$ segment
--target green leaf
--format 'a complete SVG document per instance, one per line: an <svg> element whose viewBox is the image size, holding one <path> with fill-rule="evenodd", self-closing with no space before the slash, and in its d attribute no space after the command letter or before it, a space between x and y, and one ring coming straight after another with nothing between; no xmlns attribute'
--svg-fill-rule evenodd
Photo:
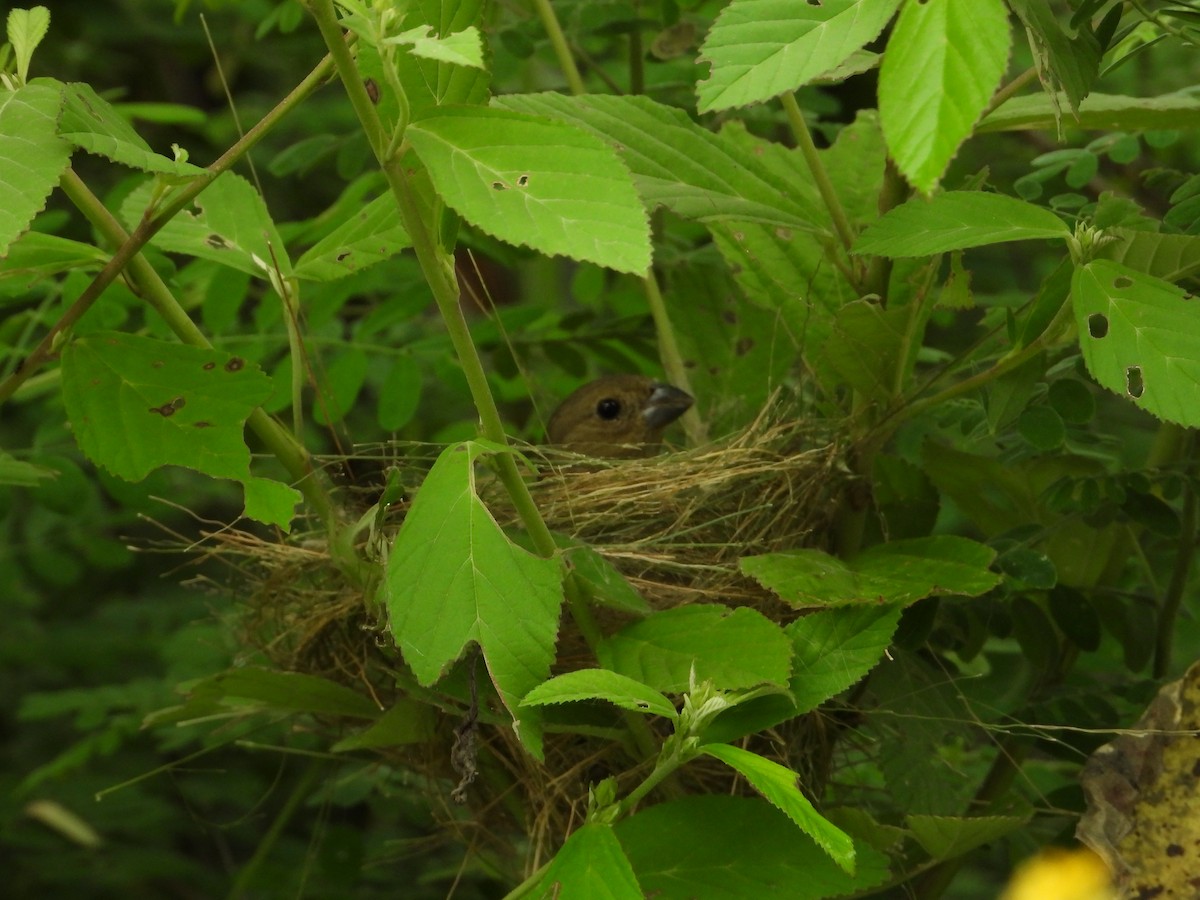
<svg viewBox="0 0 1200 900"><path fill-rule="evenodd" d="M379 391L378 410L378 420L380 427L387 431L398 431L410 422L414 416L419 405L423 386L423 375L420 365L408 353L396 356Z"/></svg>
<svg viewBox="0 0 1200 900"><path fill-rule="evenodd" d="M1175 234L1115 228L1105 231L1105 235L1119 239L1100 248L1097 255L1127 266L1145 274L1171 282L1178 282L1200 272L1200 236Z"/></svg>
<svg viewBox="0 0 1200 900"><path fill-rule="evenodd" d="M881 123L892 156L903 175L922 193L931 192L985 110L1005 71L1010 43L1007 9L1000 0L973 0L969 5L953 0L927 0L923 3L905 3L890 37L880 71L878 94Z"/></svg>
<svg viewBox="0 0 1200 900"><path fill-rule="evenodd" d="M473 26L459 32L448 34L444 37L429 34L429 26L419 26L409 32L386 39L384 43L410 44L413 55L426 59L448 63L453 65L474 67L481 69L485 68L481 36L477 28Z"/></svg>
<svg viewBox="0 0 1200 900"><path fill-rule="evenodd" d="M853 253L896 257L917 257L972 247L1017 240L1070 237L1070 229L1057 215L1033 204L1004 195L972 191L944 193L929 199L914 199L890 211L861 235L855 243Z"/></svg>
<svg viewBox="0 0 1200 900"><path fill-rule="evenodd" d="M164 226L151 241L162 250L207 259L269 281L276 268L285 277L292 275L292 267L283 242L261 196L245 178L227 171L214 180L192 204ZM122 217L129 228L136 226L150 202L153 186L148 182L129 194L121 208Z"/></svg>
<svg viewBox="0 0 1200 900"><path fill-rule="evenodd" d="M184 704L154 713L147 718L146 725L161 725L211 715L218 712L291 714L304 713L365 719L377 719L382 712L370 699L340 684L309 674L271 670L250 666L230 670L207 677L188 686L188 698Z"/></svg>
<svg viewBox="0 0 1200 900"><path fill-rule="evenodd" d="M996 586L1000 578L988 568L995 558L995 551L984 545L958 536L943 535L890 542L872 547L846 562L819 550L802 549L742 558L740 565L742 571L777 593L787 602L799 605L832 606L851 604L908 604L927 596L950 594L979 595Z"/></svg>
<svg viewBox="0 0 1200 900"><path fill-rule="evenodd" d="M800 618L788 626L787 631L794 645L792 688L796 714L807 712L856 683L880 662L891 642L904 607L901 603L881 606L846 607L819 611Z"/></svg>
<svg viewBox="0 0 1200 900"><path fill-rule="evenodd" d="M573 97L556 93L508 95L493 100L494 105L570 122L615 145L632 173L638 191L649 210L663 205L680 216L706 222L733 219L814 231L828 231L827 218L798 158L795 177L788 179L744 152L739 142L713 133L694 122L683 110L670 107L641 96L597 96Z"/></svg>
<svg viewBox="0 0 1200 900"><path fill-rule="evenodd" d="M205 170L197 166L155 153L124 117L89 85L82 83L71 83L64 86L64 106L58 130L62 138L89 152L103 156L115 162L148 172L187 176L201 176Z"/></svg>
<svg viewBox="0 0 1200 900"><path fill-rule="evenodd" d="M537 558L509 541L475 491L475 462L486 450L476 441L450 445L439 457L418 492L391 549L385 586L391 631L420 684L433 685L473 640L481 646L489 673L505 705L515 715L520 699L549 675L559 620L562 568L558 560Z"/></svg>
<svg viewBox="0 0 1200 900"><path fill-rule="evenodd" d="M586 700L603 700L630 711L653 714L674 720L678 714L673 704L662 694L643 683L607 669L583 669L563 674L539 685L529 692L521 702L521 706L539 706Z"/></svg>
<svg viewBox="0 0 1200 900"><path fill-rule="evenodd" d="M237 480L246 485L248 510L261 511L268 490L272 509L296 494L288 487L264 480L252 484L249 472L250 454L243 438L244 424L250 413L271 393L271 382L265 374L241 358L215 350L168 343L128 334L99 332L74 340L63 350L63 400L80 446L89 459L128 481L139 481L158 466L177 465L194 469L213 477ZM278 522L278 511L270 519Z"/></svg>
<svg viewBox="0 0 1200 900"><path fill-rule="evenodd" d="M752 786L818 844L834 861L838 866L851 875L855 873L855 847L850 837L818 814L799 787L797 774L784 766L751 752L725 744L710 744L703 747L705 753L723 762L743 775Z"/></svg>
<svg viewBox="0 0 1200 900"><path fill-rule="evenodd" d="M48 32L50 21L50 10L43 6L36 6L29 9L14 9L9 12L7 20L7 37L12 46L17 66L17 74L19 82L24 83L27 79L29 67L34 52Z"/></svg>
<svg viewBox="0 0 1200 900"><path fill-rule="evenodd" d="M304 253L296 263L295 273L298 278L320 281L330 281L350 275L390 258L411 245L411 241L401 222L395 198L392 194L387 193L352 211L351 216L331 231Z"/></svg>
<svg viewBox="0 0 1200 900"><path fill-rule="evenodd" d="M16 459L6 452L0 451L0 485L9 485L25 487L34 487L44 480L54 478L59 474L56 470Z"/></svg>
<svg viewBox="0 0 1200 900"><path fill-rule="evenodd" d="M1031 816L984 816L976 817L921 815L914 814L906 817L905 822L912 834L931 857L936 860L945 860L960 856L970 850L1005 836L1025 826L1030 821Z"/></svg>
<svg viewBox="0 0 1200 900"><path fill-rule="evenodd" d="M828 337L814 356L814 364L828 388L845 384L872 400L885 401L893 395L898 380L897 371L906 327L911 317L911 310L901 304L884 309L876 302L855 299L837 311Z"/></svg>
<svg viewBox="0 0 1200 900"><path fill-rule="evenodd" d="M437 717L433 707L427 704L401 697L396 703L367 728L342 739L330 748L332 752L344 752L401 746L429 742L436 735Z"/></svg>
<svg viewBox="0 0 1200 900"><path fill-rule="evenodd" d="M574 831L543 873L525 893L532 898L552 898L564 900L642 900L645 896L638 882L632 867L610 825L598 823L588 823Z"/></svg>
<svg viewBox="0 0 1200 900"><path fill-rule="evenodd" d="M627 171L610 145L571 125L498 109L442 107L411 125L405 133L445 202L465 219L498 239L546 253L591 262L623 272L643 274L650 265L649 222Z"/></svg>
<svg viewBox="0 0 1200 900"><path fill-rule="evenodd" d="M803 86L838 65L878 35L900 5L900 0L881 0L865 4L855 0L826 0L818 4L805 4L787 0L735 0L726 7L714 23L701 50L700 61L712 62L711 77L698 85L699 109L700 113L759 103Z"/></svg>
<svg viewBox="0 0 1200 900"><path fill-rule="evenodd" d="M34 276L45 277L78 268L98 268L108 261L110 255L93 245L35 231L28 231L9 246L7 255L0 259L0 278L27 277Z"/></svg>
<svg viewBox="0 0 1200 900"><path fill-rule="evenodd" d="M1052 450L1062 445L1066 437L1065 425L1057 412L1049 406L1034 406L1023 411L1018 420L1017 428L1022 437L1036 449L1045 452Z"/></svg>
<svg viewBox="0 0 1200 900"><path fill-rule="evenodd" d="M16 91L0 91L0 256L4 255L15 239L26 230L36 214L44 208L47 199L70 162L71 145L57 136L57 121L62 103L62 93L59 87L42 84L24 85Z"/></svg>
<svg viewBox="0 0 1200 900"><path fill-rule="evenodd" d="M607 559L587 545L562 535L555 535L556 542L567 550L566 556L577 578L582 578L588 585L595 600L599 603L639 615L645 615L651 612L650 606L642 596Z"/></svg>
<svg viewBox="0 0 1200 900"><path fill-rule="evenodd" d="M1041 0L1009 0L1009 4L1027 29L1035 55L1035 62L1044 85L1052 93L1062 88L1072 110L1077 113L1079 105L1089 92L1098 75L1101 52L1100 45L1087 22L1073 37L1068 37L1050 5Z"/></svg>
<svg viewBox="0 0 1200 900"><path fill-rule="evenodd" d="M727 796L696 796L660 803L618 823L616 833L646 895L694 900L729 900L736 897L758 900L813 900L863 891L887 878L887 859L864 845L856 847L856 873L853 877L840 868L817 844L774 807L759 799Z"/></svg>
<svg viewBox="0 0 1200 900"><path fill-rule="evenodd" d="M353 407L365 381L370 362L366 353L360 347L348 346L336 353L321 374L319 391L313 400L313 420L319 424L324 425L341 421Z"/></svg>
<svg viewBox="0 0 1200 900"><path fill-rule="evenodd" d="M717 605L695 604L660 612L628 626L602 642L596 651L601 665L665 692L682 692L689 688L693 670L697 681L710 680L717 689L732 690L766 684L786 685L790 672L791 644L779 626L751 608L732 609Z"/></svg>
<svg viewBox="0 0 1200 900"><path fill-rule="evenodd" d="M1190 94L1179 93L1152 97L1131 97L1115 95L1092 94L1080 103L1078 113L1071 125L1085 130L1137 132L1151 130L1194 128L1200 127L1200 99ZM1057 114L1062 100L1053 100L1042 93L1010 99L987 116L976 129L977 133L1011 130L1056 130Z"/></svg>
<svg viewBox="0 0 1200 900"><path fill-rule="evenodd" d="M1194 298L1178 287L1108 260L1096 260L1076 270L1071 292L1082 351L1089 371L1102 386L1123 396L1155 416L1190 427L1200 426L1200 308Z"/></svg>
<svg viewBox="0 0 1200 900"><path fill-rule="evenodd" d="M244 515L254 520L279 527L286 531L290 530L290 524L295 515L296 507L304 497L297 489L273 479L252 476L242 481L244 492Z"/></svg>

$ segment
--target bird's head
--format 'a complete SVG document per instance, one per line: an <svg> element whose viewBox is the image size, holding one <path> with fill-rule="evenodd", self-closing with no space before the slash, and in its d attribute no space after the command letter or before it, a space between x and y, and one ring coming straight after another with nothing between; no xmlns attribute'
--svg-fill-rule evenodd
<svg viewBox="0 0 1200 900"><path fill-rule="evenodd" d="M640 375L615 375L600 378L581 387L566 398L551 416L547 428L547 436L550 443L572 451L598 457L627 458L649 455L660 444L663 430L691 407L694 401L689 394L671 385Z"/></svg>

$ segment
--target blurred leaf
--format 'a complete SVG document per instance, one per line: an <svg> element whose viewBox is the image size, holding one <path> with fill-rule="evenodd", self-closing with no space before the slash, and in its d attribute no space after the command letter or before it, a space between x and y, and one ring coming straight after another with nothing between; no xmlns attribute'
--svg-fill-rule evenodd
<svg viewBox="0 0 1200 900"><path fill-rule="evenodd" d="M1101 640L1101 627L1099 617L1094 607L1082 593L1072 588L1059 584L1048 594L1048 603L1050 612L1056 625L1077 647L1087 652L1094 652L1099 648Z"/></svg>
<svg viewBox="0 0 1200 900"><path fill-rule="evenodd" d="M1200 125L1200 99L1182 93L1168 94L1155 97L1128 97L1093 93L1080 103L1077 119L1071 126L1085 130L1138 132L1153 129L1194 128ZM1052 130L1056 128L1056 106L1043 92L1010 99L983 119L976 129L977 133L1011 130L1023 131Z"/></svg>
<svg viewBox="0 0 1200 900"><path fill-rule="evenodd" d="M935 860L953 859L975 848L996 840L1026 826L1032 816L982 816L974 817L952 816L908 815L905 819L905 824L925 851Z"/></svg>
<svg viewBox="0 0 1200 900"><path fill-rule="evenodd" d="M642 900L644 895L631 866L610 825L593 822L584 825L575 830L539 877L529 888L531 897L560 897L564 900Z"/></svg>

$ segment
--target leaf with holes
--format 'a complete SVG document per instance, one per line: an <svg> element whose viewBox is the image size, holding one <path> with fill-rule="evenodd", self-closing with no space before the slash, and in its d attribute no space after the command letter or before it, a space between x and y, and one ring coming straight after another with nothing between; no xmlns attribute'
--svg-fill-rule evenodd
<svg viewBox="0 0 1200 900"><path fill-rule="evenodd" d="M467 107L439 109L409 126L407 136L445 202L466 220L499 239L545 253L590 262L624 272L643 274L650 264L650 238L647 214L634 188L631 176L611 145L571 125L504 110Z"/></svg>
<svg viewBox="0 0 1200 900"><path fill-rule="evenodd" d="M1096 260L1077 270L1073 281L1072 298L1084 359L1091 374L1103 385L1159 418L1190 427L1200 426L1200 304L1180 288L1108 260Z"/></svg>
<svg viewBox="0 0 1200 900"><path fill-rule="evenodd" d="M250 453L242 435L247 417L271 393L271 382L259 368L227 353L113 332L98 332L71 342L62 354L64 404L81 449L94 462L127 481L139 481L156 468L168 465L188 467L213 477L237 480L245 486L248 516L286 526L299 495L284 484L250 476Z"/></svg>

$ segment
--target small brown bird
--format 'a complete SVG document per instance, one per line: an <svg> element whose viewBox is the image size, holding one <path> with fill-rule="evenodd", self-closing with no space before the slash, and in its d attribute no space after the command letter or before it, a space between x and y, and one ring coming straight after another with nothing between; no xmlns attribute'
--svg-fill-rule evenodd
<svg viewBox="0 0 1200 900"><path fill-rule="evenodd" d="M694 401L689 394L673 386L644 376L627 374L602 377L581 387L567 397L551 415L547 428L548 441L565 449L597 457L630 458L651 455L660 443L663 430L691 407Z"/></svg>

